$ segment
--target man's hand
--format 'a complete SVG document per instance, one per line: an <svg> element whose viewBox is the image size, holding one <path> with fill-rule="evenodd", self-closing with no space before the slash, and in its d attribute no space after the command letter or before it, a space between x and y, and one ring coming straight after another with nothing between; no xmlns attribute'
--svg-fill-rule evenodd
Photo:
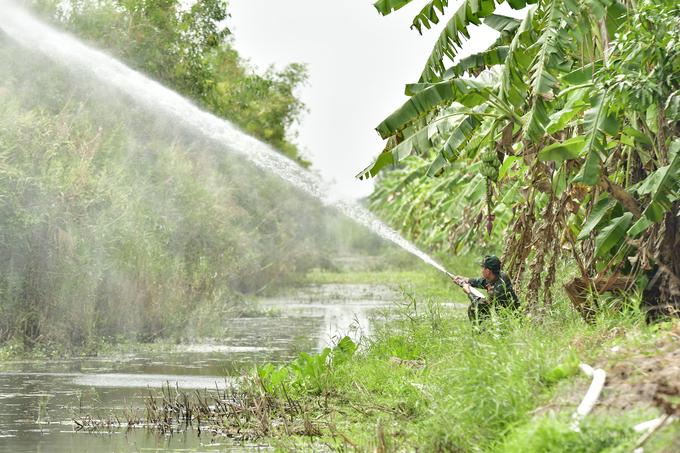
<svg viewBox="0 0 680 453"><path fill-rule="evenodd" d="M470 285L468 284L464 284L462 287L463 291L467 294L471 293L470 292Z"/></svg>

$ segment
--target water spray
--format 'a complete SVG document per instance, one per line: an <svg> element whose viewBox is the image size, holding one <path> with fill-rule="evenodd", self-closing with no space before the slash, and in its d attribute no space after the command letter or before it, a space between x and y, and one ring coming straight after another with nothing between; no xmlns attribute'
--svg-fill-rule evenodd
<svg viewBox="0 0 680 453"><path fill-rule="evenodd" d="M460 286L465 286L439 264L368 211L354 202L345 200L337 194L328 193L322 180L287 157L279 153L270 146L241 131L231 123L202 110L181 95L137 72L110 56L89 47L70 35L56 30L36 19L22 9L5 0L0 0L2 11L0 15L0 29L23 46L38 50L76 73L93 77L129 96L139 105L151 112L162 114L183 124L207 138L213 140L225 149L238 153L253 164L264 171L275 174L304 192L319 199L324 205L333 207L379 236L392 242L448 275ZM470 292L479 297L485 297L472 287Z"/></svg>

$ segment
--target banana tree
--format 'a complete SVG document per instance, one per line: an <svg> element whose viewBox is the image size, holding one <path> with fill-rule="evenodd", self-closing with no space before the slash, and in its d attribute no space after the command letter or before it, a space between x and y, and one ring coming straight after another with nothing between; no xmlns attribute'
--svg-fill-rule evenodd
<svg viewBox="0 0 680 453"><path fill-rule="evenodd" d="M385 174L371 199L375 209L392 212L391 221L415 235L437 224L423 242L448 247L478 240L484 217L489 235L495 222L506 241L503 261L518 286L528 273L527 298L535 309L540 301L550 304L557 260L565 251L572 254L581 272L565 288L576 306L587 316L597 307L598 295L613 289L629 289L636 285L652 308L670 312L680 307L680 239L677 221L680 178L678 127L680 116L680 41L680 13L672 0L648 0L627 5L611 0L541 0L528 7L524 1L507 2L525 15L521 20L493 14L499 3L492 0L466 0L446 23L417 83L406 86L407 101L375 128L388 142L376 161L357 175L361 178L375 176L389 164L405 167ZM501 32L497 41L484 52L456 61L455 57L469 34L469 27L483 24ZM411 26L420 32L439 22L448 7L447 0L428 1ZM411 1L383 0L374 4L380 13L388 15ZM454 233L462 228L476 232L466 236ZM485 178L485 192L478 190L480 177ZM447 68L443 57L455 62ZM588 293L597 296L587 304ZM475 195L475 201L461 194ZM477 211L462 215L465 209Z"/></svg>

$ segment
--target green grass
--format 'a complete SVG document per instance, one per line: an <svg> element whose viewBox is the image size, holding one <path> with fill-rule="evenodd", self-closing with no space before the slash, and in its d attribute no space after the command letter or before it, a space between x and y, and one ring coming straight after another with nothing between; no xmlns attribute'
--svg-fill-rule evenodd
<svg viewBox="0 0 680 453"><path fill-rule="evenodd" d="M464 301L461 291L437 271L423 269L419 271L396 270L392 272L335 274L316 273L309 276L313 283L384 283L404 286L405 301L395 302L401 316L384 318L369 338L363 338L360 350L350 361L331 369L327 377L329 410L317 411L322 420L327 420L361 451L416 451L487 452L491 453L532 452L629 452L640 434L632 431L632 426L659 415L652 409L616 416L603 414L583 420L581 433L573 432L569 426L575 407L567 406L560 412L534 416L537 410L550 404L565 387L589 382L574 365L578 363L594 363L598 358L608 358L613 345L627 351L638 351L654 344L655 335L667 327L647 325L632 303L624 311L603 311L594 324L588 324L575 314L566 296L557 296L541 317L520 320L499 314L497 325L490 325L480 332L472 328L465 313L442 304L441 296L448 295L448 300ZM354 449L342 436L327 436L319 440L347 452ZM282 451L300 450L305 441L289 439L272 441ZM677 441L666 432L649 443L660 452ZM422 367L395 366L390 357L417 361ZM474 259L468 256L460 259L461 264ZM467 274L473 276L474 267Z"/></svg>
<svg viewBox="0 0 680 453"><path fill-rule="evenodd" d="M617 417L587 418L580 423L578 433L571 428L572 419L566 413L559 416L552 414L538 418L515 429L499 447L497 451L506 452L543 453L548 452L581 452L604 453L627 452L632 451L635 442L640 435L631 428L641 420L629 416Z"/></svg>

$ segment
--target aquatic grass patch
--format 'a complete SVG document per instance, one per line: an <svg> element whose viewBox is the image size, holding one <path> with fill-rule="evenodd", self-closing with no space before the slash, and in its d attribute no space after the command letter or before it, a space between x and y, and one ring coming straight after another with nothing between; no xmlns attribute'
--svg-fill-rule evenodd
<svg viewBox="0 0 680 453"><path fill-rule="evenodd" d="M312 354L301 352L295 360L289 363L276 366L270 363L255 366L253 374L258 380L262 388L266 393L276 396L286 393L286 385L297 393L305 395L313 395L328 394L329 389L335 385L335 368L349 360L357 350L357 345L346 335L331 348L324 348L323 352Z"/></svg>
<svg viewBox="0 0 680 453"><path fill-rule="evenodd" d="M335 384L332 371L350 359L356 350L356 345L346 336L333 347L316 354L301 353L294 362L278 366L267 363L225 379L226 388L220 389L216 382L214 390L186 391L168 382L158 391L151 388L140 391L131 402L121 409L114 409L104 406L93 388L91 409L83 405L79 396L78 411L72 408L72 421L77 432L96 433L110 432L117 428L144 428L169 436L193 428L207 431L239 441L277 438L297 435L316 439L323 435L325 430L334 429L334 421L329 417L334 409L328 405L329 392ZM325 406L321 406L319 398L325 399Z"/></svg>

